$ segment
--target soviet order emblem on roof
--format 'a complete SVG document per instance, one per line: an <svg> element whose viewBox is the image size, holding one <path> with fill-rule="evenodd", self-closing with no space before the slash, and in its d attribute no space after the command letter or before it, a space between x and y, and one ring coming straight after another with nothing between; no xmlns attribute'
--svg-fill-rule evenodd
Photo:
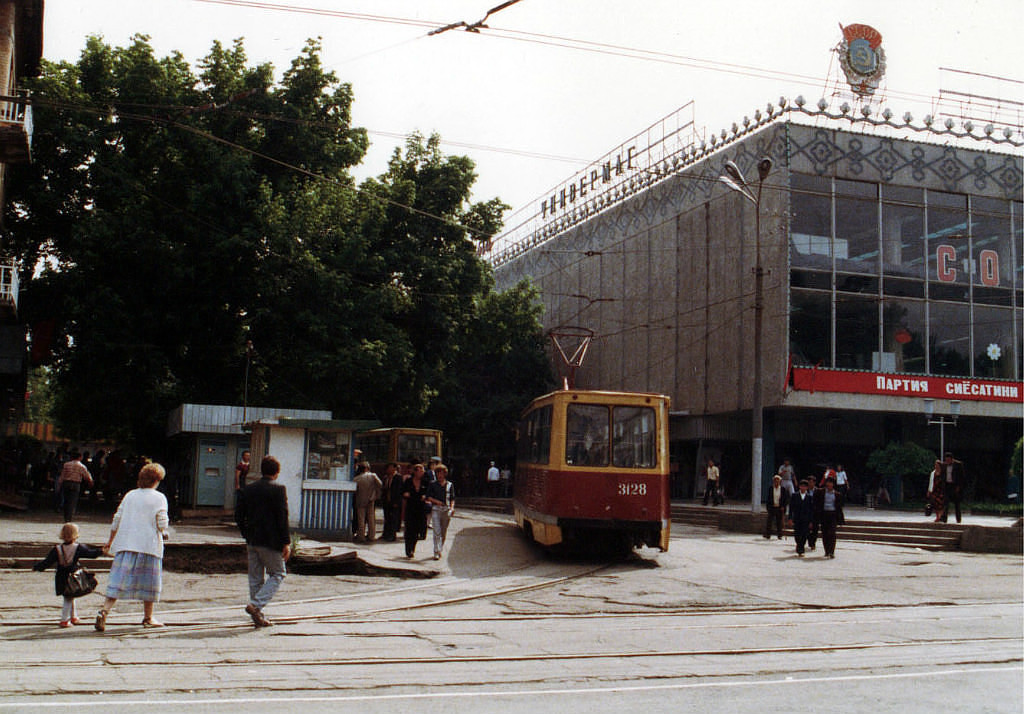
<svg viewBox="0 0 1024 714"><path fill-rule="evenodd" d="M857 94L863 96L871 95L876 90L885 71L885 53L881 46L882 36L878 31L868 25L854 24L845 26L840 25L843 35L843 39L838 48L842 68L853 91Z"/></svg>

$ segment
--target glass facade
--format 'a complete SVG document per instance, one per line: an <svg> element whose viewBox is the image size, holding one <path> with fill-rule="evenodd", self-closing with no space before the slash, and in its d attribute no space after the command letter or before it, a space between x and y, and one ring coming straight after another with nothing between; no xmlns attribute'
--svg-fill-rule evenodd
<svg viewBox="0 0 1024 714"><path fill-rule="evenodd" d="M794 173L791 177L790 286L790 346L794 364L886 372L966 377L1021 379L1022 369L1021 311L1024 304L1022 277L1022 202Z"/></svg>

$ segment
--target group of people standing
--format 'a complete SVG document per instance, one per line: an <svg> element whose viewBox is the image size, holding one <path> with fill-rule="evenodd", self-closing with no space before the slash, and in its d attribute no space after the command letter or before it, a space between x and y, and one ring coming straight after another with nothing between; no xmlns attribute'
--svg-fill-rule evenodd
<svg viewBox="0 0 1024 714"><path fill-rule="evenodd" d="M845 522L843 508L849 489L849 479L842 464L828 464L816 485L813 478L800 479L794 486L796 475L790 459L786 458L773 478L773 484L766 495L767 515L763 537L769 540L774 529L778 539L782 539L784 519L792 528L798 557L803 557L806 549L814 551L820 533L826 558L834 559L837 531L837 527Z"/></svg>
<svg viewBox="0 0 1024 714"><path fill-rule="evenodd" d="M91 497L95 499L97 490L101 490L108 503L119 503L131 474L137 475L148 460L143 457L136 458L130 463L123 458L120 451L115 451L110 454L101 449L90 458L89 452L73 448L54 457L53 480L55 505L63 514L65 522L71 522L75 519L80 501L85 491L91 489Z"/></svg>
<svg viewBox="0 0 1024 714"><path fill-rule="evenodd" d="M397 531L398 524L404 524L405 557L414 558L417 541L426 539L428 519L433 535L433 559L441 558L448 528L455 508L454 486L448 479L448 467L438 461L432 462L429 470L421 463L411 464L408 474L403 477L398 490L400 501L391 500L385 507L385 515L390 507L392 511L391 521Z"/></svg>
<svg viewBox="0 0 1024 714"><path fill-rule="evenodd" d="M807 478L799 480L798 489L792 496L781 486L781 477L777 474L773 479L773 486L768 496L769 510L764 537L768 540L774 522L780 540L782 536L782 519L784 514L793 531L797 557L804 557L806 548L814 552L820 531L825 558L834 559L837 536L837 527L845 522L843 507L845 499L844 494L838 490L834 476L825 476L822 486L812 489Z"/></svg>
<svg viewBox="0 0 1024 714"><path fill-rule="evenodd" d="M379 500L383 513L383 540L394 542L404 523L405 555L410 558L414 557L417 542L426 538L428 522L433 533L433 558L441 559L450 521L455 509L455 492L453 484L448 478L449 470L437 457L433 457L428 465L414 461L403 474L396 462L387 463L382 479L373 473L367 463L358 463L355 476L356 490L355 502L356 514L356 527L354 538L355 542L373 542L375 538L375 508Z"/></svg>

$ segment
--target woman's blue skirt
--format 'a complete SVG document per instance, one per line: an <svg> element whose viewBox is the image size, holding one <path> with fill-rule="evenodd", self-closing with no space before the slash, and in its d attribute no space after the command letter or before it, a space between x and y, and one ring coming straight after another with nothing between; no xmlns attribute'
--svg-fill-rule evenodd
<svg viewBox="0 0 1024 714"><path fill-rule="evenodd" d="M143 553L128 551L119 551L114 557L109 576L109 581L105 591L108 598L158 602L162 587L162 558Z"/></svg>

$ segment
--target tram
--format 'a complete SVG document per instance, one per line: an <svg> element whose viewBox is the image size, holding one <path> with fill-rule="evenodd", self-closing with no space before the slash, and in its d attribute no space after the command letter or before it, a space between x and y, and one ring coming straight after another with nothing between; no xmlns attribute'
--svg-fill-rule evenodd
<svg viewBox="0 0 1024 714"><path fill-rule="evenodd" d="M565 389L535 399L525 410L519 423L513 505L516 522L529 538L546 547L564 547L568 549L603 548L624 551L643 545L668 550L670 525L668 430L669 399L666 395Z"/></svg>
<svg viewBox="0 0 1024 714"><path fill-rule="evenodd" d="M427 465L431 457L442 457L442 431L432 429L392 427L369 430L356 435L354 447L362 451L362 459L370 463L372 471L382 475L388 462L398 463L401 473L409 471L409 463L416 461Z"/></svg>

